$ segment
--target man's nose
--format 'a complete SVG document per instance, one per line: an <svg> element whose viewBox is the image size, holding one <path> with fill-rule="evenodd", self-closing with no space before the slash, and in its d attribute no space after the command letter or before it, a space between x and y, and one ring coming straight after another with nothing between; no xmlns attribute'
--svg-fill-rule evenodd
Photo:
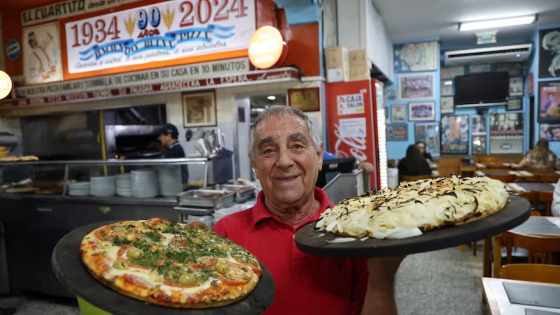
<svg viewBox="0 0 560 315"><path fill-rule="evenodd" d="M290 151L286 148L284 148L279 150L277 165L278 167L283 168L287 168L293 165L293 160Z"/></svg>

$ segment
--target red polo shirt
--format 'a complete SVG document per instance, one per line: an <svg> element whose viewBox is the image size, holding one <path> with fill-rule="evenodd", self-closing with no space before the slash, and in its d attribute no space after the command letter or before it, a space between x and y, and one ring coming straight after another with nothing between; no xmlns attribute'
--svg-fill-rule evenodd
<svg viewBox="0 0 560 315"><path fill-rule="evenodd" d="M225 236L243 246L256 256L266 267L271 272L276 288L275 300L265 314L269 315L356 314L361 310L366 291L368 275L366 260L339 259L320 257L309 255L302 252L297 248L293 236L297 230L270 213L266 208L264 202L265 195L261 192L258 196L256 205L252 208L223 218L213 228L219 234ZM312 221L317 220L330 204L326 194L323 190L315 188L315 197L321 204L320 208L313 216L302 223L300 227Z"/></svg>

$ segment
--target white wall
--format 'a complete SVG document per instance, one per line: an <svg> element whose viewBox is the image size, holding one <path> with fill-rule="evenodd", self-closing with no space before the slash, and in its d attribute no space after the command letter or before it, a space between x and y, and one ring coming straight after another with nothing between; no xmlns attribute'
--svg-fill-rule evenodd
<svg viewBox="0 0 560 315"><path fill-rule="evenodd" d="M337 8L338 26L338 42L340 46L345 46L348 50L367 49L368 55L370 59L385 76L389 78L393 78L393 51L392 42L389 37L381 17L370 0L354 0L350 1L342 0L338 0Z"/></svg>

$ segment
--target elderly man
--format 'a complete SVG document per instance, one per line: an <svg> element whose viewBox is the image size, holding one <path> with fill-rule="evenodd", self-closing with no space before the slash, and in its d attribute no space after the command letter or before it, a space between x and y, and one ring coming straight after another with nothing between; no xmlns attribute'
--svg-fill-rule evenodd
<svg viewBox="0 0 560 315"><path fill-rule="evenodd" d="M250 159L262 189L253 208L229 216L221 220L215 225L214 230L247 248L269 269L275 281L276 293L274 301L265 314L271 315L350 314L379 314L388 315L397 314L394 296L394 276L403 257L364 260L338 259L312 256L299 251L296 246L293 237L298 228L317 219L330 204L324 191L314 187L323 162L323 146L316 130L307 116L299 110L286 106L272 106L259 115L254 125L250 139Z"/></svg>

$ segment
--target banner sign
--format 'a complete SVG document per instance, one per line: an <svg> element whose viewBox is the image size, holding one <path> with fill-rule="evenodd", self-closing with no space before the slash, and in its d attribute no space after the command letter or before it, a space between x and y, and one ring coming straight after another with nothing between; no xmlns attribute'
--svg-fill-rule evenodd
<svg viewBox="0 0 560 315"><path fill-rule="evenodd" d="M46 96L55 94L66 93L81 91L90 91L109 88L118 88L141 84L151 84L181 80L199 78L206 78L216 76L222 76L237 73L247 73L250 69L248 58L233 59L165 68L140 71L121 74L104 76L81 80L69 81L58 83L16 88L16 94L20 97L25 97Z"/></svg>
<svg viewBox="0 0 560 315"><path fill-rule="evenodd" d="M187 0L183 1L170 1L82 20L65 23L68 62L67 69L72 74L158 61L171 60L186 57L246 49L256 28L255 7L255 0L212 1L208 0Z"/></svg>
<svg viewBox="0 0 560 315"><path fill-rule="evenodd" d="M246 85L270 82L280 82L300 79L301 74L297 69L287 68L280 68L273 70L264 72L258 71L242 74L221 76L221 77L198 79L182 80L153 84L146 84L123 88L105 89L96 91L61 94L45 97L38 97L0 102L0 107L57 104L90 100L141 95L150 95L162 93L188 91Z"/></svg>
<svg viewBox="0 0 560 315"><path fill-rule="evenodd" d="M26 26L36 24L57 20L67 17L79 15L91 12L93 12L115 7L125 4L140 1L138 0L67 0L37 8L26 10L21 12L21 20L22 26Z"/></svg>

